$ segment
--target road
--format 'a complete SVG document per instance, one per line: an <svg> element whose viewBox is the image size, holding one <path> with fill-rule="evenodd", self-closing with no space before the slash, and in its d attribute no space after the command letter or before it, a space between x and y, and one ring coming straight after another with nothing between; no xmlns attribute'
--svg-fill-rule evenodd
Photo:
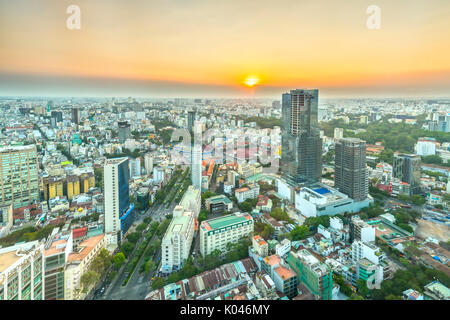
<svg viewBox="0 0 450 320"><path fill-rule="evenodd" d="M152 274L144 275L139 273L140 268L144 261L144 254L140 259L129 280L126 286L122 286L122 284L127 277L126 272L128 264L134 257L137 249L144 239L146 232L144 232L142 237L138 241L134 250L123 266L122 266L112 284L108 284L108 282L104 281L97 286L96 294L93 297L94 300L142 300L152 290L151 285L151 280ZM160 222L164 220L166 215L173 212L173 210L176 205L174 200L168 209L165 204L157 205L151 207L143 214L138 217L133 225L135 227L141 223L147 217L151 217L152 221L156 221ZM154 261L157 262L160 257L161 251L159 248L155 254ZM103 287L107 287L105 291L102 295L98 290ZM155 234L149 244L149 245L158 238Z"/></svg>

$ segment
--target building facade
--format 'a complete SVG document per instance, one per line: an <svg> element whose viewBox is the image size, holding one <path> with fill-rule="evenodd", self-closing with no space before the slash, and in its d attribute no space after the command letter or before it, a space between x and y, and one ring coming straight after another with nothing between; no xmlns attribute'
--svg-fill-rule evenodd
<svg viewBox="0 0 450 320"><path fill-rule="evenodd" d="M368 195L368 170L366 166L366 142L356 138L345 138L337 141L335 145L335 187L341 192L347 195L351 198L357 201L361 201L366 199Z"/></svg>
<svg viewBox="0 0 450 320"><path fill-rule="evenodd" d="M118 135L119 141L122 145L127 139L131 138L131 132L130 125L128 122L124 121L120 121L119 123L118 121Z"/></svg>
<svg viewBox="0 0 450 320"><path fill-rule="evenodd" d="M82 275L89 270L91 264L95 257L100 253L101 249L106 248L107 244L105 235L101 233L101 235L90 237L79 244L76 250L69 254L66 265L64 276L65 287L64 300L83 300L89 290L85 291L81 282Z"/></svg>
<svg viewBox="0 0 450 320"><path fill-rule="evenodd" d="M128 158L115 158L113 159L107 159L104 168L104 195L105 217L105 232L107 236L107 241L108 245L114 246L120 243L122 238L134 221L134 205L130 204L129 193L129 177Z"/></svg>
<svg viewBox="0 0 450 320"><path fill-rule="evenodd" d="M39 200L38 162L36 145L29 145L27 146L9 146L0 148L0 206L6 206L12 203L15 209L27 206Z"/></svg>
<svg viewBox="0 0 450 320"><path fill-rule="evenodd" d="M218 195L209 198L205 200L205 208L212 213L217 214L223 214L223 213L232 209L232 201L229 199L224 195Z"/></svg>
<svg viewBox="0 0 450 320"><path fill-rule="evenodd" d="M421 165L421 158L419 155L407 154L394 154L393 171L393 177L397 178L401 181L409 184L411 188L411 194L416 194L420 192Z"/></svg>
<svg viewBox="0 0 450 320"><path fill-rule="evenodd" d="M255 251L258 255L262 257L266 257L268 254L268 243L259 235L255 235L252 239L252 245Z"/></svg>
<svg viewBox="0 0 450 320"><path fill-rule="evenodd" d="M252 184L246 187L240 188L235 190L235 196L237 200L239 203L243 202L248 199L255 199L258 197L260 189L259 184L255 183L257 184Z"/></svg>
<svg viewBox="0 0 450 320"><path fill-rule="evenodd" d="M292 185L303 183L319 182L322 174L322 138L321 140L318 124L318 89L312 90L292 90L288 93L283 94L282 99L282 136L281 169L282 176Z"/></svg>
<svg viewBox="0 0 450 320"><path fill-rule="evenodd" d="M73 249L73 236L71 232L69 237L64 239L55 239L51 236L47 241L45 248L44 258L45 284L45 300L63 300L65 293L64 281L65 267L66 262L69 255Z"/></svg>
<svg viewBox="0 0 450 320"><path fill-rule="evenodd" d="M39 241L33 241L0 249L0 300L43 300L45 291L43 275L44 273L44 245L39 243Z"/></svg>
<svg viewBox="0 0 450 320"><path fill-rule="evenodd" d="M180 270L189 256L192 242L194 235L194 216L193 212L185 211L183 207L179 205L173 210L173 217L161 243L161 255L162 271L165 273L169 273Z"/></svg>
<svg viewBox="0 0 450 320"><path fill-rule="evenodd" d="M254 225L252 216L246 213L236 213L208 220L202 222L200 228L200 251L203 256L210 254L217 249L224 253L227 251L227 243L236 243L243 237L253 235Z"/></svg>
<svg viewBox="0 0 450 320"><path fill-rule="evenodd" d="M288 263L297 275L299 281L303 283L311 292L317 300L332 300L333 279L331 269L326 265L322 263L312 254L308 250L304 249L297 252L291 251L288 257Z"/></svg>

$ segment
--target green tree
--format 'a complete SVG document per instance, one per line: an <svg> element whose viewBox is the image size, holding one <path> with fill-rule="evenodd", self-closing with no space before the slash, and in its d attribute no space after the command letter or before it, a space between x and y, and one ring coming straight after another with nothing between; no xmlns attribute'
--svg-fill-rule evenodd
<svg viewBox="0 0 450 320"><path fill-rule="evenodd" d="M264 228L261 233L261 235L264 239L268 240L275 232L275 229L271 226L265 223Z"/></svg>
<svg viewBox="0 0 450 320"><path fill-rule="evenodd" d="M202 209L199 214L198 221L200 223L205 220L206 220L208 215L208 211L203 209Z"/></svg>
<svg viewBox="0 0 450 320"><path fill-rule="evenodd" d="M161 238L163 236L167 229L170 223L170 221L169 219L165 219L158 227L156 231L157 235Z"/></svg>
<svg viewBox="0 0 450 320"><path fill-rule="evenodd" d="M101 249L98 255L92 260L91 264L90 269L100 275L104 273L104 271L110 267L112 263L112 258L110 253L104 248L102 249Z"/></svg>
<svg viewBox="0 0 450 320"><path fill-rule="evenodd" d="M140 224L136 227L136 231L138 232L142 232L147 228L147 224L146 223L142 223Z"/></svg>
<svg viewBox="0 0 450 320"><path fill-rule="evenodd" d="M361 296L353 293L348 300L363 300L365 299Z"/></svg>
<svg viewBox="0 0 450 320"><path fill-rule="evenodd" d="M362 279L358 279L357 281L357 285L358 291L362 297L367 297L368 293L369 293L369 289L368 289L366 281L365 281Z"/></svg>
<svg viewBox="0 0 450 320"><path fill-rule="evenodd" d="M148 260L144 265L144 270L145 274L149 274L149 272L153 272L156 268L157 267L154 261L150 260Z"/></svg>
<svg viewBox="0 0 450 320"><path fill-rule="evenodd" d="M287 213L280 208L275 208L271 211L270 215L275 219L279 221L288 221L289 219L289 217Z"/></svg>
<svg viewBox="0 0 450 320"><path fill-rule="evenodd" d="M127 257L132 253L136 245L133 243L128 241L124 243L121 248L122 251L125 255Z"/></svg>
<svg viewBox="0 0 450 320"><path fill-rule="evenodd" d="M103 190L103 168L101 167L97 167L99 168L94 168L94 174L96 187L97 187L102 190Z"/></svg>
<svg viewBox="0 0 450 320"><path fill-rule="evenodd" d="M300 225L302 226L296 226L291 232L291 237L292 241L296 241L305 239L306 238L310 235L310 231L308 226L304 225Z"/></svg>
<svg viewBox="0 0 450 320"><path fill-rule="evenodd" d="M168 283L175 283L181 280L182 280L179 273L177 272L175 272L170 274L167 280Z"/></svg>
<svg viewBox="0 0 450 320"><path fill-rule="evenodd" d="M121 269L120 268L126 260L125 254L122 252L118 252L114 257L114 263L117 269Z"/></svg>
<svg viewBox="0 0 450 320"><path fill-rule="evenodd" d="M90 288L100 279L100 275L94 271L87 271L82 275L80 280L82 287L82 291L83 293L87 293Z"/></svg>
<svg viewBox="0 0 450 320"><path fill-rule="evenodd" d="M129 234L128 233L127 239L128 241L133 243L136 244L140 238L141 238L142 234L141 232L133 232Z"/></svg>
<svg viewBox="0 0 450 320"><path fill-rule="evenodd" d="M154 290L159 289L165 286L166 284L166 280L165 278L157 277L153 280L152 285L152 287Z"/></svg>
<svg viewBox="0 0 450 320"><path fill-rule="evenodd" d="M152 233L156 231L159 225L159 222L155 221L156 222L152 222L150 225L150 226L149 230L151 234Z"/></svg>
<svg viewBox="0 0 450 320"><path fill-rule="evenodd" d="M424 156L422 159L423 162L427 164L432 164L441 165L443 162L442 158L438 155L427 155L429 156Z"/></svg>

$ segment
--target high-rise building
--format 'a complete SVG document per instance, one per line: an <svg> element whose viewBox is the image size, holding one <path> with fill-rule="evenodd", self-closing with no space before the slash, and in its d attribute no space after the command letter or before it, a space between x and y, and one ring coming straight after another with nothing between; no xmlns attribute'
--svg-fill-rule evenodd
<svg viewBox="0 0 450 320"><path fill-rule="evenodd" d="M79 125L80 121L80 117L79 108L72 108L72 122L76 124L77 125Z"/></svg>
<svg viewBox="0 0 450 320"><path fill-rule="evenodd" d="M201 191L202 181L202 152L201 129L201 123L196 122L193 129L194 133L194 140L191 146L191 181L193 186Z"/></svg>
<svg viewBox="0 0 450 320"><path fill-rule="evenodd" d="M332 300L332 295L333 283L332 272L328 266L322 263L311 253L307 249L303 249L296 252L292 251L289 253L288 260L289 265L295 272L297 274L298 280L304 284L318 300Z"/></svg>
<svg viewBox="0 0 450 320"><path fill-rule="evenodd" d="M433 120L428 123L428 127L430 131L435 131L450 132L450 113L442 114L437 113L433 113L432 115L432 119Z"/></svg>
<svg viewBox="0 0 450 320"><path fill-rule="evenodd" d="M13 203L14 209L27 206L39 200L38 165L36 145L28 145L26 146L9 146L0 148L0 206L2 207Z"/></svg>
<svg viewBox="0 0 450 320"><path fill-rule="evenodd" d="M47 113L49 113L52 111L50 110L54 108L54 102L51 100L50 99L47 103Z"/></svg>
<svg viewBox="0 0 450 320"><path fill-rule="evenodd" d="M129 165L130 173L130 177L137 177L141 176L141 162L140 157L139 157L135 159L129 158Z"/></svg>
<svg viewBox="0 0 450 320"><path fill-rule="evenodd" d="M411 188L411 193L416 194L420 192L421 165L421 158L419 155L409 154L404 154L397 153L394 154L393 171L393 177L398 179L409 184Z"/></svg>
<svg viewBox="0 0 450 320"><path fill-rule="evenodd" d="M119 142L121 143L125 143L126 140L130 138L131 138L131 132L130 125L128 122L124 121L120 121L119 123L118 121L118 134Z"/></svg>
<svg viewBox="0 0 450 320"><path fill-rule="evenodd" d="M320 181L322 172L322 141L318 126L318 89L310 90L292 90L288 93L283 94L282 99L282 135L281 172L284 179L292 185L307 183L312 183Z"/></svg>
<svg viewBox="0 0 450 320"><path fill-rule="evenodd" d="M106 241L109 246L117 245L133 223L134 219L134 212L133 214L134 205L130 204L129 193L129 171L128 158L114 158L112 159L107 159L104 168L104 192L105 214L105 232L107 237Z"/></svg>
<svg viewBox="0 0 450 320"><path fill-rule="evenodd" d="M39 243L37 240L32 242L28 242L0 249L0 300L44 300L44 265L43 261L44 257L44 245Z"/></svg>
<svg viewBox="0 0 450 320"><path fill-rule="evenodd" d="M361 201L366 199L368 195L368 171L366 165L366 142L356 138L345 138L337 141L335 145L335 187L341 192L347 195L351 198L357 201Z"/></svg>
<svg viewBox="0 0 450 320"><path fill-rule="evenodd" d="M188 123L188 129L191 134L192 134L194 126L195 118L195 112L193 111L189 111L188 114L188 120L187 125Z"/></svg>
<svg viewBox="0 0 450 320"><path fill-rule="evenodd" d="M51 111L51 120L50 118L51 125L54 129L58 123L63 121L62 112L60 111Z"/></svg>
<svg viewBox="0 0 450 320"><path fill-rule="evenodd" d="M153 164L154 166L153 155L149 153L144 155L144 166L147 174L151 174L153 171Z"/></svg>

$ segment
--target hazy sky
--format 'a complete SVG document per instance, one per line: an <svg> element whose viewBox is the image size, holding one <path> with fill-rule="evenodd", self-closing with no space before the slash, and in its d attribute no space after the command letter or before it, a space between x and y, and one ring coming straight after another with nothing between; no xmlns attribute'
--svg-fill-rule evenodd
<svg viewBox="0 0 450 320"><path fill-rule="evenodd" d="M146 96L231 96L280 97L281 93L293 88L318 87L322 96L330 97L381 96L450 96L450 0L175 0L0 0L0 95L43 95ZM76 3L81 9L81 30L70 30L65 26L68 15L65 8ZM381 8L381 30L369 30L366 25L367 17L366 8L373 3ZM247 77L259 78L259 83L253 88L246 87L243 83Z"/></svg>

